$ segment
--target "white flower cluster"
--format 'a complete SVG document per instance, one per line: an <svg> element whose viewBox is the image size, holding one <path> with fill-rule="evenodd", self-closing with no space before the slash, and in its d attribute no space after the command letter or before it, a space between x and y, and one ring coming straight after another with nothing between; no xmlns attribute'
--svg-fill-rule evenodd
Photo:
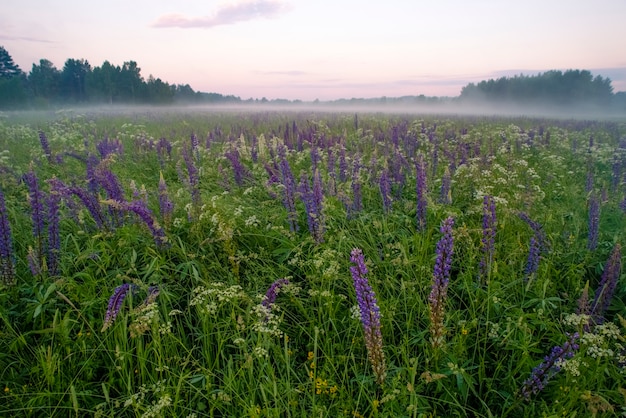
<svg viewBox="0 0 626 418"><path fill-rule="evenodd" d="M204 314L210 316L214 315L222 304L231 302L237 299L243 299L247 297L241 286L237 285L228 286L220 282L212 283L206 287L202 286L197 287L192 290L192 297L190 302L190 306L197 306L199 311Z"/></svg>
<svg viewBox="0 0 626 418"><path fill-rule="evenodd" d="M141 305L132 312L134 318L132 322L129 326L129 330L131 337L136 337L142 335L152 328L152 324L157 324L159 321L159 316L158 305L156 302L152 302L145 305Z"/></svg>
<svg viewBox="0 0 626 418"><path fill-rule="evenodd" d="M587 354L593 358L612 358L616 356L616 352L621 353L624 348L621 344L617 343L621 338L619 329L614 323L608 323L596 326L593 333L584 333L580 338L581 346L585 348Z"/></svg>

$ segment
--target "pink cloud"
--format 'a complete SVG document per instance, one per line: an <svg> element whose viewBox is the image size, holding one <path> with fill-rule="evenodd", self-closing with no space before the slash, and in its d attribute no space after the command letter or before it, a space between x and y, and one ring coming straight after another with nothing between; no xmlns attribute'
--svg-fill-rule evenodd
<svg viewBox="0 0 626 418"><path fill-rule="evenodd" d="M188 17L178 14L170 14L159 17L152 27L161 28L175 27L184 28L210 28L215 26L232 24L244 21L260 18L269 18L289 10L289 6L277 0L254 0L225 5L219 8L211 16L192 17Z"/></svg>

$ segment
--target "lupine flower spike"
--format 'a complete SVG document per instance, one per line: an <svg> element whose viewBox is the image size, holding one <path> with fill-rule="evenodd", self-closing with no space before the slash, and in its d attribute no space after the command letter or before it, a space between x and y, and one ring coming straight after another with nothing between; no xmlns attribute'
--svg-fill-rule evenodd
<svg viewBox="0 0 626 418"><path fill-rule="evenodd" d="M106 314L101 332L103 332L111 326L117 317L122 305L124 300L128 294L136 285L129 284L128 282L117 287L114 291L113 295L110 297Z"/></svg>
<svg viewBox="0 0 626 418"><path fill-rule="evenodd" d="M552 377L561 370L563 362L573 357L579 347L576 342L580 335L576 333L571 335L565 343L561 346L555 346L541 364L533 369L531 376L525 381L520 393L526 400L530 399L531 395L535 395L541 391Z"/></svg>
<svg viewBox="0 0 626 418"><path fill-rule="evenodd" d="M351 251L351 262L356 265L350 267L357 298L361 321L364 333L365 344L367 349L369 362L372 366L376 381L379 385L383 385L386 375L385 355L384 357L380 318L380 310L378 306L376 297L368 282L367 276L368 270L365 264L363 254L360 249L356 248Z"/></svg>
<svg viewBox="0 0 626 418"><path fill-rule="evenodd" d="M267 314L265 320L267 321L271 312L272 307L274 304L279 293L281 288L289 284L289 280L284 278L283 279L279 279L272 283L268 289L265 295L261 304L266 310Z"/></svg>
<svg viewBox="0 0 626 418"><path fill-rule="evenodd" d="M445 331L444 326L444 306L447 296L447 291L450 275L453 252L453 240L452 229L454 222L453 217L448 217L443 223L440 230L443 236L437 244L436 253L436 258L433 275L433 281L430 295L429 296L431 342L433 347L439 347L443 344Z"/></svg>
<svg viewBox="0 0 626 418"><path fill-rule="evenodd" d="M619 243L615 245L610 257L605 266L601 280L596 290L594 299L591 305L590 313L595 324L602 324L604 321L604 315L610 304L613 296L620 276L621 266L621 246Z"/></svg>
<svg viewBox="0 0 626 418"><path fill-rule="evenodd" d="M0 189L0 280L6 285L14 284L15 268L13 256L12 235L5 203L4 195Z"/></svg>

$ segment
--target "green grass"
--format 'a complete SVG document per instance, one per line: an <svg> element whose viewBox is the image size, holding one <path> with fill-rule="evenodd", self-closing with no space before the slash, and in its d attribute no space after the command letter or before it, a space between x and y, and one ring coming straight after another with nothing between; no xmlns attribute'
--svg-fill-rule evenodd
<svg viewBox="0 0 626 418"><path fill-rule="evenodd" d="M625 196L626 150L618 146L626 134L625 123L365 114L279 113L168 113L59 115L37 119L17 115L0 121L0 182L13 235L15 285L0 285L0 416L195 417L247 416L412 417L616 416L625 413L626 282L622 273L603 326L586 330L574 355L539 393L526 400L519 394L526 380L554 347L566 342L566 334L581 331L567 321L587 283L592 298L614 245L624 243L626 216L620 205ZM169 246L158 249L145 224L131 214L124 215L122 224L101 231L80 202L61 204L59 276L31 273L28 263L29 246L35 248L27 189L19 178L31 168L37 175L44 194L50 192L47 180L55 177L67 184L87 186L85 163L71 155L97 154L95 144L106 137L122 141L124 151L111 157L108 166L118 179L128 200L134 200L131 183L147 192L147 205L166 232ZM318 168L324 183L324 242L316 244L308 231L303 202L297 201L299 232L290 232L279 186L269 184L265 166L278 161L275 145L286 142L291 148L287 156L297 183L303 171L312 178L311 147L319 148ZM370 271L368 277L380 305L387 378L378 386L368 361L362 326L353 314L356 301L350 271L350 250L361 247ZM430 345L429 297L441 221L454 216L454 257L445 310L445 343L438 348ZM344 203L352 201L351 176L344 183L328 169L329 151L337 164L340 147L345 147L351 174L353 157L360 156L363 210L348 216ZM496 198L497 227L493 257L487 277L479 278L482 253L482 195ZM594 171L594 192L608 191L601 204L598 249L588 251L588 198L585 186L588 170ZM532 230L518 215L522 210L543 227L547 246L535 275L524 274ZM420 153L427 160L428 209L425 230L417 231L415 158ZM404 157L404 185L394 183L392 211L384 213L377 179L384 168L392 169ZM198 168L201 205L194 208L182 151L195 133L201 145L193 158ZM136 284L111 327L101 332L110 295L122 283ZM265 324L257 309L272 281L285 277L291 281L273 305L274 321ZM230 163L223 154L236 146L251 177L237 187ZM162 173L175 208L171 219L160 218L157 187ZM451 204L439 204L439 189L446 166L452 168ZM160 160L154 145L162 137L172 142L172 156ZM44 157L37 134L39 128L47 134L54 158ZM149 285L161 290L153 304L143 304ZM621 164L620 183L612 190L613 165ZM257 162L252 160L253 136L260 145Z"/></svg>

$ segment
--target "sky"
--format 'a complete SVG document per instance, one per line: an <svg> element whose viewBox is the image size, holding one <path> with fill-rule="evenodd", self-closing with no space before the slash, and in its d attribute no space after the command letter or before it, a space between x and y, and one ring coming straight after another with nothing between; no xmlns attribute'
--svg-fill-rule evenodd
<svg viewBox="0 0 626 418"><path fill-rule="evenodd" d="M301 100L327 100L418 95L435 96L458 96L463 86L471 82L520 74L533 75L551 70L586 69L597 75L610 78L615 91L626 91L626 0L530 0L518 1L496 0L229 0L111 0L96 2L80 0L19 0L0 3L0 43L25 73L42 59L49 59L60 71L68 58L85 59L93 66L100 66L105 60L120 66L127 61L136 61L145 80L151 75L171 84L189 84L194 90L250 98Z"/></svg>

